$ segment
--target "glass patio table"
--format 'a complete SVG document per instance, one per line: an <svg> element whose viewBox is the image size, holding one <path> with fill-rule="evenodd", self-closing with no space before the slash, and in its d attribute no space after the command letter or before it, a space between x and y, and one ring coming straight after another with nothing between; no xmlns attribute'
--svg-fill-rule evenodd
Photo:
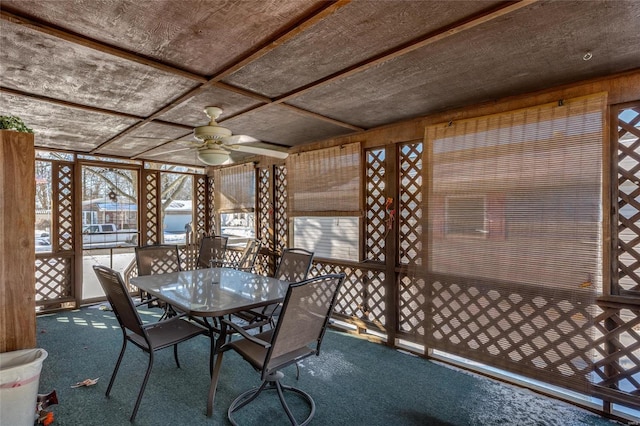
<svg viewBox="0 0 640 426"><path fill-rule="evenodd" d="M215 355L226 339L227 332L225 324L219 320L225 316L250 309L278 303L284 299L289 283L273 278L228 268L211 268L135 277L130 279L130 283L174 307L177 311L182 312L206 326L210 330L212 339L217 334L212 350ZM211 416L213 408L211 398L215 391L211 383L207 405L207 416Z"/></svg>

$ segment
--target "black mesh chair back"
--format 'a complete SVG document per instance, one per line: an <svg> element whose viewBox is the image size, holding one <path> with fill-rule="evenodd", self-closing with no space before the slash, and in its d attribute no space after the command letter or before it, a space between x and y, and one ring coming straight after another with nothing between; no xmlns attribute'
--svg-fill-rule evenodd
<svg viewBox="0 0 640 426"><path fill-rule="evenodd" d="M227 237L219 236L206 236L202 238L198 255L197 268L208 268L217 266L221 266L224 262L228 239Z"/></svg>
<svg viewBox="0 0 640 426"><path fill-rule="evenodd" d="M149 245L141 247L135 247L136 262L139 276L178 272L181 270L179 253L177 245ZM138 306L145 304L150 308L155 307L163 308L166 311L164 315L171 316L175 314L172 308L163 303L158 302L155 298L150 297L146 292L139 290L140 302Z"/></svg>
<svg viewBox="0 0 640 426"><path fill-rule="evenodd" d="M283 376L282 369L312 355L319 355L321 346L327 326L336 303L339 290L345 278L345 273L317 277L301 282L291 284L284 299L281 315L274 329L255 335L250 335L240 326L225 319L225 323L244 337L228 342L222 347L217 359L212 380L212 393L214 397L224 351L233 350L239 354L261 374L262 384L242 394L232 402L228 410L229 420L234 424L233 414L254 400L264 390L277 390L280 401L291 423L303 425L309 423L315 412L315 403L309 394L297 388L285 385L280 382ZM310 405L310 413L304 421L298 422L294 417L285 400L285 391L290 391L302 397Z"/></svg>
<svg viewBox="0 0 640 426"><path fill-rule="evenodd" d="M181 270L179 253L177 245L147 245L149 246L136 247L135 251L137 267L139 276L150 275L174 272L178 272Z"/></svg>
<svg viewBox="0 0 640 426"><path fill-rule="evenodd" d="M252 272L254 265L258 255L261 248L261 242L258 240L249 240L246 245L236 267L236 269L248 272Z"/></svg>
<svg viewBox="0 0 640 426"><path fill-rule="evenodd" d="M130 420L134 422L153 364L153 353L158 350L173 346L176 365L180 368L177 347L179 343L200 335L209 335L208 330L195 324L176 317L144 325L127 290L120 274L112 269L99 265L94 265L93 268L117 319L123 334L123 344L105 395L109 396L126 349L127 342L131 342L137 347L149 354L149 360L145 375Z"/></svg>
<svg viewBox="0 0 640 426"><path fill-rule="evenodd" d="M312 264L314 253L304 249L298 248L288 248L284 250L274 276L275 278L293 283L302 281L306 279Z"/></svg>
<svg viewBox="0 0 640 426"><path fill-rule="evenodd" d="M122 282L119 274L111 269L100 265L94 265L93 268L115 315L120 325L124 330L128 330L140 336L144 336L145 332L143 328L143 324L133 302L126 289L124 282Z"/></svg>
<svg viewBox="0 0 640 426"><path fill-rule="evenodd" d="M308 349L312 354L319 355L321 343L329 320L336 302L339 289L345 278L344 274L322 276L298 283L291 284L284 300L278 322L274 330L270 348L267 352L262 369L262 376L263 380L273 372L301 359L300 351Z"/></svg>
<svg viewBox="0 0 640 426"><path fill-rule="evenodd" d="M298 248L289 248L284 250L274 276L275 278L292 283L302 281L306 279L312 264L314 253L304 249ZM235 316L241 319L245 322L244 329L256 328L260 328L260 333L266 325L274 326L274 317L280 314L281 304L273 304L264 307L236 313Z"/></svg>

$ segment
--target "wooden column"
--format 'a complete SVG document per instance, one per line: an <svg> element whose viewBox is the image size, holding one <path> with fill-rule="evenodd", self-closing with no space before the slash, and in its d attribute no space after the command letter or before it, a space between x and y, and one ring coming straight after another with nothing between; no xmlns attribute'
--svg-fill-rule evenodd
<svg viewBox="0 0 640 426"><path fill-rule="evenodd" d="M5 352L36 347L35 282L35 167L34 134L5 130L0 130L0 352Z"/></svg>

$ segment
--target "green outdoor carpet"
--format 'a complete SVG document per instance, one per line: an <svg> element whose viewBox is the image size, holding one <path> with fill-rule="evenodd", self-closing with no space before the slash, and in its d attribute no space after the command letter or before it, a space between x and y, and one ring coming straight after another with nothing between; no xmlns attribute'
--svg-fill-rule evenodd
<svg viewBox="0 0 640 426"><path fill-rule="evenodd" d="M285 369L285 384L292 384L310 393L317 404L313 425L576 425L611 425L616 423L571 405L477 375L460 371L329 329L325 338L320 356L307 359L301 365L300 379L296 383L294 366ZM109 399L104 395L121 346L122 335L113 313L94 307L37 317L38 346L49 352L41 373L39 393L57 390L59 404L51 407L55 417L54 425L127 425L146 368L148 356L129 344ZM181 369L176 369L171 348L156 353L154 366L134 424L143 425L228 425L226 411L232 400L242 392L259 384L259 375L234 352L225 353L212 419L204 416L209 382L208 361L209 341L203 336L179 345ZM263 395L238 414L237 420L256 425L289 424L274 392ZM99 377L96 386L71 388L75 383ZM156 321L160 311L150 310L143 313L144 321ZM305 409L293 399L294 411Z"/></svg>

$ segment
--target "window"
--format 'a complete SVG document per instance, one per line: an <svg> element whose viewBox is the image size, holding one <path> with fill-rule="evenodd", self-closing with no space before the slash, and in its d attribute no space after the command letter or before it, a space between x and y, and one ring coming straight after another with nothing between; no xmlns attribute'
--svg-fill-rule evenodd
<svg viewBox="0 0 640 426"><path fill-rule="evenodd" d="M290 215L293 219L293 246L314 251L316 257L356 261L360 260L359 237L361 215L361 191L360 143L352 144L296 154L287 158L287 168L291 176L289 180L289 195Z"/></svg>
<svg viewBox="0 0 640 426"><path fill-rule="evenodd" d="M422 333L427 347L583 392L592 389L594 379L606 382L599 366L606 364L601 349L608 340L602 337L600 310L595 299L602 294L603 272L603 143L605 131L606 94L595 94L518 110L431 126L426 129L425 146L426 185L425 190L425 266L409 271L423 281L425 302L406 292L400 294L425 309L423 319L414 314L408 302L402 314L422 328L406 323Z"/></svg>
<svg viewBox="0 0 640 426"><path fill-rule="evenodd" d="M595 97L576 99L497 115L457 122L449 126L433 126L428 129L429 149L428 157L432 175L427 201L431 234L430 265L433 271L448 273L454 270L458 275L568 289L588 288L594 291L601 289L601 258L599 250L602 230L600 207L602 192L602 134L603 130L602 98ZM586 282L591 283L589 287L579 287ZM460 239L452 236L476 237Z"/></svg>
<svg viewBox="0 0 640 426"><path fill-rule="evenodd" d="M294 220L294 239L296 247L303 248L308 250L314 252L315 257L337 259L354 261L358 261L359 221L357 217L296 217Z"/></svg>
<svg viewBox="0 0 640 426"><path fill-rule="evenodd" d="M36 196L35 205L36 209L35 232L35 252L52 252L51 238L52 226L52 188L51 184L52 178L52 163L49 161L35 161L35 167L36 175L35 179L36 183L36 188L35 192Z"/></svg>
<svg viewBox="0 0 640 426"><path fill-rule="evenodd" d="M161 172L160 176L161 186L161 204L162 226L162 241L167 244L182 244L186 243L187 232L193 232L193 210L194 212L193 200L194 180L193 175L176 173Z"/></svg>
<svg viewBox="0 0 640 426"><path fill-rule="evenodd" d="M477 237L484 236L488 233L486 226L486 210L484 197L454 197L446 197L446 235L461 235Z"/></svg>
<svg viewBox="0 0 640 426"><path fill-rule="evenodd" d="M216 190L215 207L219 220L220 228L218 233L229 238L228 245L243 244L249 239L254 239L256 234L255 213L255 188L256 180L254 163L249 163L215 170L214 175Z"/></svg>
<svg viewBox="0 0 640 426"><path fill-rule="evenodd" d="M124 168L83 165L82 170L82 213L83 225L92 225L83 229L83 237L82 241L83 249L96 249L127 246L134 246L138 244L138 223L137 190L138 174L136 170Z"/></svg>

